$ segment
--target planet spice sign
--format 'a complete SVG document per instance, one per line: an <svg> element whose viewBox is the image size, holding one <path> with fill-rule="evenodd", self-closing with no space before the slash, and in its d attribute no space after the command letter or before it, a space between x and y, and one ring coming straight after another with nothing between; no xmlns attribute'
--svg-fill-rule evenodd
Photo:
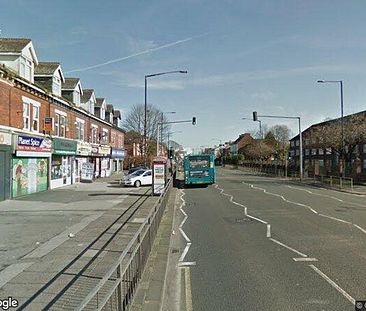
<svg viewBox="0 0 366 311"><path fill-rule="evenodd" d="M23 151L42 152L51 152L51 148L52 144L51 140L47 138L34 137L19 135L17 139L17 143L16 150L19 151Z"/></svg>

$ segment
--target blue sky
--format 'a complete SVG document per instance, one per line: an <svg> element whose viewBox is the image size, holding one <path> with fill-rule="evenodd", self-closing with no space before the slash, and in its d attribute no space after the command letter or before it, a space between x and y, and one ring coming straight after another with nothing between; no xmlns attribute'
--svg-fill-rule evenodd
<svg viewBox="0 0 366 311"><path fill-rule="evenodd" d="M261 114L301 116L303 128L329 117L339 116L339 87L335 84L316 84L317 79L343 80L345 113L351 113L366 109L366 4L364 0L341 1L254 0L250 1L217 0L95 1L64 1L0 0L0 28L2 37L27 37L32 39L39 59L43 61L60 61L66 76L81 77L83 88L95 88L98 97L104 97L126 114L131 106L144 101L144 74L174 70L188 70L188 75L167 75L149 80L149 102L164 110L178 112L171 119L187 119L197 115L197 126L173 125L173 131L183 131L174 135L174 139L188 147L216 144L218 138L224 141L235 140L240 133L257 128L257 123L241 120L241 117L250 117L253 110ZM269 126L276 124L286 124L296 133L297 122L267 119L262 121ZM91 69L86 68L120 58L124 59Z"/></svg>

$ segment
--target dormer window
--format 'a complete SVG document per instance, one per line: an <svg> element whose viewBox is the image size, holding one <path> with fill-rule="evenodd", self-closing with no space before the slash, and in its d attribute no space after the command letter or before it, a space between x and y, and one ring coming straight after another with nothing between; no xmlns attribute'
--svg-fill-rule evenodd
<svg viewBox="0 0 366 311"><path fill-rule="evenodd" d="M75 90L74 93L74 98L73 102L77 105L80 105L80 94L79 90Z"/></svg>
<svg viewBox="0 0 366 311"><path fill-rule="evenodd" d="M59 77L55 76L53 76L52 91L53 94L59 96L61 96L61 81Z"/></svg>

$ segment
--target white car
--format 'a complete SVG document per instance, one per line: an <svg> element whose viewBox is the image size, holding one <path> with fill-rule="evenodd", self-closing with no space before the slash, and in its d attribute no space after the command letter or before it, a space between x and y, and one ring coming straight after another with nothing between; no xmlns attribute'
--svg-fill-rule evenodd
<svg viewBox="0 0 366 311"><path fill-rule="evenodd" d="M129 175L127 175L124 181L124 184L127 186L132 186L139 187L142 185L152 185L152 170L145 170L141 169Z"/></svg>

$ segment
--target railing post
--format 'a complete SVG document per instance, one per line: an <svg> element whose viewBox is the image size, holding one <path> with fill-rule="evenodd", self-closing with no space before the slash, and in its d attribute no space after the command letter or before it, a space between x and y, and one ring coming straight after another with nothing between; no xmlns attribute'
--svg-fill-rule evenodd
<svg viewBox="0 0 366 311"><path fill-rule="evenodd" d="M340 188L342 188L342 177L340 177Z"/></svg>
<svg viewBox="0 0 366 311"><path fill-rule="evenodd" d="M331 188L333 184L332 180L332 176L330 176L330 184Z"/></svg>
<svg viewBox="0 0 366 311"><path fill-rule="evenodd" d="M118 311L122 311L123 309L123 305L122 307L123 302L122 293L123 290L122 285L122 279L121 264L119 264L117 268L117 279L119 279L119 283L117 289L117 309Z"/></svg>

